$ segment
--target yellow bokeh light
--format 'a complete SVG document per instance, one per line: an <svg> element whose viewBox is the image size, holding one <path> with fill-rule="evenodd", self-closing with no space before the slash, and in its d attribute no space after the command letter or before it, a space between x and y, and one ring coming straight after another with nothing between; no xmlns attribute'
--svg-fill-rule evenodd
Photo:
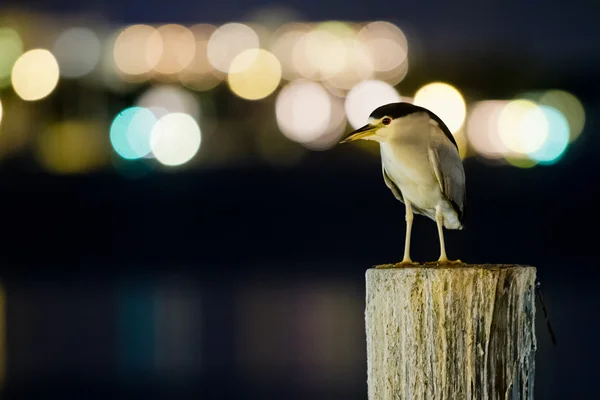
<svg viewBox="0 0 600 400"><path fill-rule="evenodd" d="M454 87L446 83L438 82L434 82L424 86L417 91L414 97L413 104L426 108L438 115L447 126L452 133L456 133L462 126L465 120L466 114L466 105L463 97L459 91Z"/></svg>
<svg viewBox="0 0 600 400"><path fill-rule="evenodd" d="M547 119L538 105L531 101L521 99L512 101L505 105L498 117L497 127L501 140L507 148L517 153L528 154L536 151L543 145L548 136L549 127Z"/></svg>
<svg viewBox="0 0 600 400"><path fill-rule="evenodd" d="M582 104L578 98L572 94L563 90L550 90L543 94L540 98L538 102L541 105L549 106L554 108L563 114L569 124L570 132L570 140L571 142L577 139L583 130L585 123L585 110Z"/></svg>
<svg viewBox="0 0 600 400"><path fill-rule="evenodd" d="M400 102L401 97L394 87L385 82L374 80L366 80L359 83L352 88L348 94L345 101L345 109L347 118L351 126L355 129L367 124L369 115L378 107L389 103Z"/></svg>
<svg viewBox="0 0 600 400"><path fill-rule="evenodd" d="M191 160L198 151L201 143L201 132L199 127L195 120L190 116L184 113L170 113L159 119L152 129L150 141L153 154L156 159L162 164L166 166L176 166L184 164Z"/></svg>
<svg viewBox="0 0 600 400"><path fill-rule="evenodd" d="M261 49L250 49L241 53L232 61L228 78L228 83L231 90L240 97L250 100L256 100L264 98L273 93L279 84L282 75L281 66L276 57L268 51Z"/></svg>
<svg viewBox="0 0 600 400"><path fill-rule="evenodd" d="M258 36L254 30L248 26L240 23L228 23L218 28L210 37L207 46L207 57L212 66L218 70L225 73L229 72L230 65L236 56L246 50L251 49L257 49L259 46L259 40Z"/></svg>
<svg viewBox="0 0 600 400"><path fill-rule="evenodd" d="M347 50L342 39L333 33L323 29L318 29L311 32L307 35L297 44L296 51L303 53L299 60L306 59L308 62L299 65L299 70L306 78L324 80L334 75L342 70L346 64L347 60ZM309 68L302 68L303 65Z"/></svg>
<svg viewBox="0 0 600 400"><path fill-rule="evenodd" d="M23 100L30 101L39 100L49 95L56 88L59 78L59 66L57 61L50 51L43 49L34 49L23 54L14 64L11 77L13 87L15 91Z"/></svg>
<svg viewBox="0 0 600 400"><path fill-rule="evenodd" d="M114 44L113 54L115 63L118 69L125 74L134 75L143 75L148 73L160 62L163 52L163 42L162 37L158 30L151 26L142 24L130 26L122 31L117 38Z"/></svg>
<svg viewBox="0 0 600 400"><path fill-rule="evenodd" d="M23 43L18 33L13 28L0 28L0 88L10 85L10 79L11 71L16 61L23 53Z"/></svg>
<svg viewBox="0 0 600 400"><path fill-rule="evenodd" d="M193 33L187 28L181 25L175 24L168 24L159 27L157 31L161 37L163 50L159 60L154 68L156 72L167 75L179 73L193 61L195 54L196 40Z"/></svg>
<svg viewBox="0 0 600 400"><path fill-rule="evenodd" d="M332 103L329 93L319 83L306 80L297 80L291 82L282 89L277 96L276 105L276 116L278 125L282 133L291 140L300 143L308 143L316 140L326 134L330 125L332 114Z"/></svg>
<svg viewBox="0 0 600 400"><path fill-rule="evenodd" d="M36 156L41 165L52 172L69 174L76 173L85 173L99 168L107 164L109 160L109 150L106 139L105 131L102 127L95 123L84 121L68 121L70 122L59 123L51 126L37 138L37 149Z"/></svg>

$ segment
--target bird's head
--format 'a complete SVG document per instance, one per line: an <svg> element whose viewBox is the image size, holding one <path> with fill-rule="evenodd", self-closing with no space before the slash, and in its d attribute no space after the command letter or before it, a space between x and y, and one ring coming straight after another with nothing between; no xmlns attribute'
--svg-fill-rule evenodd
<svg viewBox="0 0 600 400"><path fill-rule="evenodd" d="M379 142L384 142L396 132L399 125L403 123L403 118L416 112L425 111L423 108L406 102L398 102L381 106L376 109L370 114L368 122L365 126L361 127L346 135L340 143L346 143L358 140L371 140Z"/></svg>

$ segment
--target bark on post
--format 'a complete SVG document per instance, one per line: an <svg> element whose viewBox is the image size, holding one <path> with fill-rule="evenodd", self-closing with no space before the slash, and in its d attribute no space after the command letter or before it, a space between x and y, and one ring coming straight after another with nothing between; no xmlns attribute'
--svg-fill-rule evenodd
<svg viewBox="0 0 600 400"><path fill-rule="evenodd" d="M535 333L535 291L536 269L532 267L509 265L464 265L443 267L427 266L388 268L392 265L369 269L366 274L366 326L369 400L447 400L475 399L480 400L533 399L536 342Z"/></svg>

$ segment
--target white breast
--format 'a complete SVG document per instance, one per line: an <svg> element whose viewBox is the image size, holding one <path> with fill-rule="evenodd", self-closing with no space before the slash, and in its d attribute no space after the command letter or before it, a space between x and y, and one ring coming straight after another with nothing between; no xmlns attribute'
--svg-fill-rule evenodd
<svg viewBox="0 0 600 400"><path fill-rule="evenodd" d="M396 184L406 199L419 208L423 210L434 212L436 206L444 201L441 191L430 162L428 152L431 123L428 115L415 114L401 119L394 124L394 133L385 141L380 144L382 161L388 174Z"/></svg>

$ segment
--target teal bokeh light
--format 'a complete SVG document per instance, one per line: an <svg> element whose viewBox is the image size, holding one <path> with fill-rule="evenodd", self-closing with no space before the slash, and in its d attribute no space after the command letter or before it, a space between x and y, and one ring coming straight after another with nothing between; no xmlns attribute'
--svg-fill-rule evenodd
<svg viewBox="0 0 600 400"><path fill-rule="evenodd" d="M157 120L155 115L149 109L142 107L130 107L119 113L114 119L110 129L110 140L113 148L120 156L126 159L137 159L145 156L149 154L151 150L150 145L150 134Z"/></svg>
<svg viewBox="0 0 600 400"><path fill-rule="evenodd" d="M570 131L569 124L566 118L561 112L554 108L549 106L540 106L548 122L548 136L546 140L540 148L528 156L543 165L550 165L555 163L561 159L569 144L570 136Z"/></svg>

